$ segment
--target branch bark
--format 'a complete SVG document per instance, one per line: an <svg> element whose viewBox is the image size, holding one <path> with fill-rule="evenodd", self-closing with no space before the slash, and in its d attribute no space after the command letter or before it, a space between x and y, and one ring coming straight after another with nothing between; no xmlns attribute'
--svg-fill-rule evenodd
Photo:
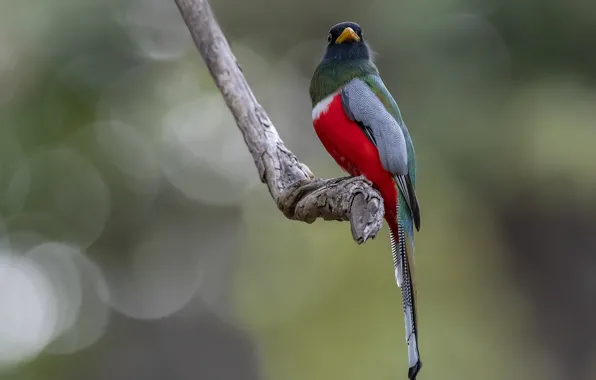
<svg viewBox="0 0 596 380"><path fill-rule="evenodd" d="M215 18L207 0L175 0L177 5L194 41L227 105L233 115L256 165L262 182L266 184L272 197L281 211L289 219L312 223L318 218L326 220L350 221L353 238L360 244L371 238L375 237L382 225L384 212L382 198L364 177L348 177L332 179L316 179L312 173L284 144L267 114L255 98L229 45Z"/></svg>

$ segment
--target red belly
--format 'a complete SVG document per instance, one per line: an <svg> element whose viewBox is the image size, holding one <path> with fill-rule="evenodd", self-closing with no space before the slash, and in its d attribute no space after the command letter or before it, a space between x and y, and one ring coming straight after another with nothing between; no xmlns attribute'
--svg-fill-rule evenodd
<svg viewBox="0 0 596 380"><path fill-rule="evenodd" d="M315 131L325 148L343 170L353 176L363 175L373 183L382 194L388 212L395 213L395 206L397 202L397 190L391 174L385 170L382 166L377 148L365 135L358 124L348 118L343 108L340 95L336 95L329 106L328 110L322 113L313 123Z"/></svg>

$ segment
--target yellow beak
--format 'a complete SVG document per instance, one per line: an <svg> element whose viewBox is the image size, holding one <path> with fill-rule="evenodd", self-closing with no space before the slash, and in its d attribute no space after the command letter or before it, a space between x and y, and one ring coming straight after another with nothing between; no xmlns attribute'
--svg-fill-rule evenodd
<svg viewBox="0 0 596 380"><path fill-rule="evenodd" d="M346 41L352 42L356 42L360 41L360 37L357 34L352 28L348 27L343 30L343 31L340 36L336 39L336 43L340 44Z"/></svg>

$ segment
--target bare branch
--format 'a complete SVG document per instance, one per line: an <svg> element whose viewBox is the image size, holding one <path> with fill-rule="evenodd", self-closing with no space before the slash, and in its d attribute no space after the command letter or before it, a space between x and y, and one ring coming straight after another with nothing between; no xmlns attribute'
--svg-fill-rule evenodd
<svg viewBox="0 0 596 380"><path fill-rule="evenodd" d="M214 17L207 0L175 0L192 37L227 105L233 115L256 165L262 182L266 184L278 207L287 218L312 223L316 219L350 221L353 238L360 244L376 235L382 225L383 215L383 200L377 191L371 187L371 183L362 177L353 177L333 179L316 179L307 166L299 162L297 158L283 143L267 114L257 101L252 91L247 83L223 33Z"/></svg>

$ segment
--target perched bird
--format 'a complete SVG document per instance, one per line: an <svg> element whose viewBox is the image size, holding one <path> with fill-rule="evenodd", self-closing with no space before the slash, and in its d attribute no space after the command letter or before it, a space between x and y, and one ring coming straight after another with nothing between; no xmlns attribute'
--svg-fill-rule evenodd
<svg viewBox="0 0 596 380"><path fill-rule="evenodd" d="M422 366L417 345L417 322L414 287L411 268L414 246L414 228L420 229L420 211L415 192L416 166L413 144L396 102L385 86L371 57L371 51L363 37L360 26L352 22L344 22L333 26L330 30L325 54L315 71L310 84L313 126L324 147L342 169L353 176L362 175L372 182L383 198L385 209L385 219L389 227L396 282L401 289L409 364L408 378L414 380Z"/></svg>

